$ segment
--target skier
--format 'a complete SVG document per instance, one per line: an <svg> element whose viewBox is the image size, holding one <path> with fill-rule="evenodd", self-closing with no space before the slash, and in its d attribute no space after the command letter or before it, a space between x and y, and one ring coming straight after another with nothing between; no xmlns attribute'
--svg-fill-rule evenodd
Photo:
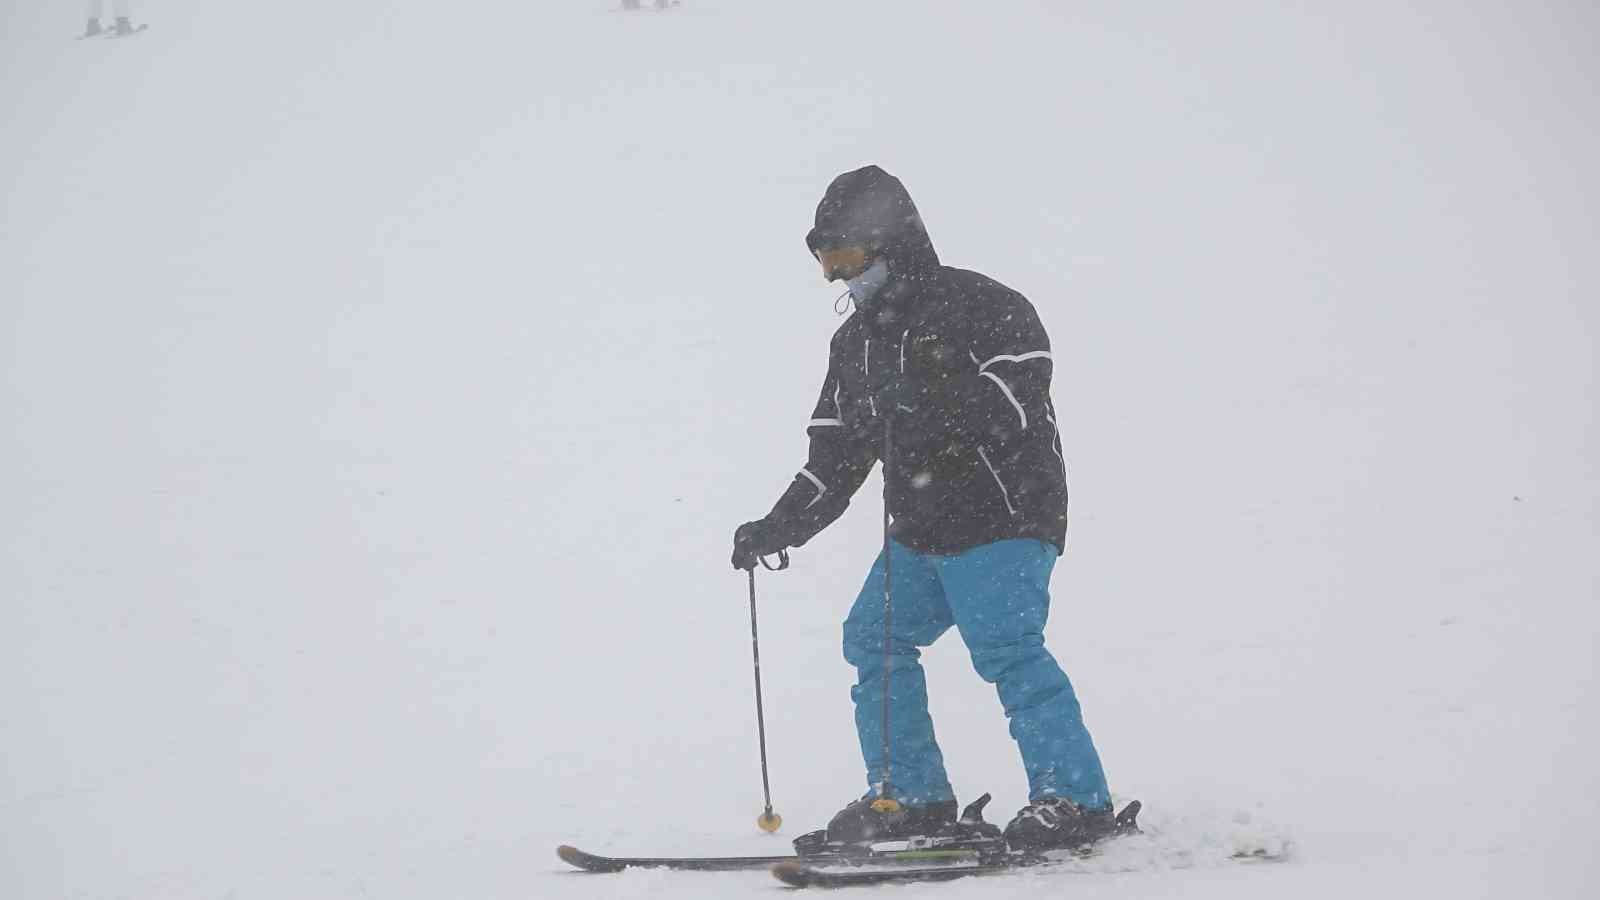
<svg viewBox="0 0 1600 900"><path fill-rule="evenodd" d="M115 20L112 30L117 36L126 36L134 33L136 29L131 22L128 0L114 0L113 4ZM89 0L88 19L83 37L93 37L101 35L105 30L100 23L104 10L104 0Z"/></svg>
<svg viewBox="0 0 1600 900"><path fill-rule="evenodd" d="M832 337L827 373L808 425L809 459L768 515L736 529L732 559L734 569L751 570L758 560L805 543L840 516L876 462L883 461L891 539L873 565L843 625L843 651L859 678L850 693L870 790L831 818L826 840L852 844L930 835L955 827L957 807L931 723L919 651L956 626L981 677L996 686L1029 779L1029 800L1004 829L1012 849L1077 848L1112 833L1116 826L1105 776L1071 683L1044 644L1050 573L1065 544L1068 496L1057 421L1049 396L1052 361L1048 339L1032 305L1020 294L980 274L942 265L904 184L875 165L842 174L827 187L806 242L828 281L845 280L856 309ZM891 635L885 648L885 568L892 570ZM888 718L889 778L885 785L884 718ZM884 715L885 677L891 687Z"/></svg>

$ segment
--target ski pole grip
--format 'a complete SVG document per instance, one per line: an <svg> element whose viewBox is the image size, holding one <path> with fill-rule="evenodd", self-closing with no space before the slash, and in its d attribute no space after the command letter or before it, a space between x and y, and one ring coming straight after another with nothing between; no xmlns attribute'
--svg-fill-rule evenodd
<svg viewBox="0 0 1600 900"><path fill-rule="evenodd" d="M790 563L790 559L786 549L778 551L776 555L780 562L775 566L769 563L766 557L758 557L761 565L769 571L781 571L788 568Z"/></svg>

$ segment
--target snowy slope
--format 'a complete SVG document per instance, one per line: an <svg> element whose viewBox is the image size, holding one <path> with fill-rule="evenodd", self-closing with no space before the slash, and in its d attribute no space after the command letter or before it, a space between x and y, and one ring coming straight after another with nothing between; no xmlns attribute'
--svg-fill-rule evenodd
<svg viewBox="0 0 1600 900"><path fill-rule="evenodd" d="M724 562L731 527L766 510L804 457L804 427L837 317L801 239L829 177L872 160L906 180L946 261L983 270L1031 296L1052 333L1073 494L1072 547L1057 569L1050 641L1078 687L1116 792L1145 800L1156 849L1052 882L1025 877L917 889L946 897L1113 897L1588 896L1594 878L1599 479L1594 348L1600 275L1596 13L1584 4L999 3L691 0L669 14L620 15L595 2L239 5L166 0L135 5L152 30L129 41L74 42L75 4L0 8L0 416L0 897L729 897L776 889L766 874L571 876L550 852L561 841L600 851L775 853L752 825L760 809L743 581ZM846 517L759 585L775 801L791 837L861 790L837 628L879 540L875 478ZM926 656L941 738L962 798L993 790L1000 819L1026 798L998 704L950 637ZM1294 839L1295 860L1278 866L1213 866L1205 849L1250 835Z"/></svg>

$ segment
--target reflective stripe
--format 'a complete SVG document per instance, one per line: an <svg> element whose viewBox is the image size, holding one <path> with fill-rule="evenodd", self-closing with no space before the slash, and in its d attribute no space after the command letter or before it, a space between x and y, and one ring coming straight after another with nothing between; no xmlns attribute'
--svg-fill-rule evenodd
<svg viewBox="0 0 1600 900"><path fill-rule="evenodd" d="M1067 488L1069 481L1066 463L1062 454L1059 426L1053 418L1053 406L1047 404L1046 418L1050 423L1054 432L1054 436L1052 448L1060 460L1063 483L1063 489ZM1063 522L1066 523L1066 515L1064 514Z"/></svg>
<svg viewBox="0 0 1600 900"><path fill-rule="evenodd" d="M841 419L833 418L823 418L810 420L808 427L842 427L843 423Z"/></svg>
<svg viewBox="0 0 1600 900"><path fill-rule="evenodd" d="M1051 424L1054 434L1054 438L1052 442L1052 449L1058 457L1059 462L1060 460L1064 484L1068 482L1067 473L1067 469L1062 452L1059 427L1051 413L1047 411L1046 416L1046 420Z"/></svg>
<svg viewBox="0 0 1600 900"><path fill-rule="evenodd" d="M1009 512L1012 516L1016 516L1016 511L1009 499L1009 495L1006 488L997 472L990 462L984 449L980 446L978 449L978 453L981 459L990 472L1001 492L1003 500Z"/></svg>
<svg viewBox="0 0 1600 900"><path fill-rule="evenodd" d="M1023 362L1033 359L1052 359L1051 352L1047 350L1039 350L1016 355L999 355L983 363L979 367L981 372L997 362L1005 361L1016 362Z"/></svg>
<svg viewBox="0 0 1600 900"><path fill-rule="evenodd" d="M863 369L864 374L870 375L870 338L866 338L864 344Z"/></svg>
<svg viewBox="0 0 1600 900"><path fill-rule="evenodd" d="M899 359L899 365L900 373L904 375L905 369L905 346L907 338L909 334L909 328L903 334L900 346Z"/></svg>
<svg viewBox="0 0 1600 900"><path fill-rule="evenodd" d="M819 479L806 468L802 468L798 474L811 482L818 489L818 495L805 507L808 509L817 502L821 500L827 489L823 482Z"/></svg>
<svg viewBox="0 0 1600 900"><path fill-rule="evenodd" d="M996 383L1013 406L1019 415L1021 430L1026 430L1028 426L1027 417L1023 408L1005 382L991 372L981 372L980 374Z"/></svg>

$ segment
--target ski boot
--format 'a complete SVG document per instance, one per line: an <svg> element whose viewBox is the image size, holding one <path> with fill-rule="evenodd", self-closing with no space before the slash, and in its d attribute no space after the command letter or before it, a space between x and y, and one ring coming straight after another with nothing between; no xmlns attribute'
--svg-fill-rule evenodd
<svg viewBox="0 0 1600 900"><path fill-rule="evenodd" d="M86 27L82 37L87 38L95 37L101 35L104 30L101 25L99 19L95 17L91 17L87 21Z"/></svg>
<svg viewBox="0 0 1600 900"><path fill-rule="evenodd" d="M1111 804L1099 809L1086 809L1063 797L1047 796L1031 802L1016 814L1004 831L1005 841L1013 852L1036 852L1048 850L1084 851L1098 841L1109 837L1139 833L1136 820L1142 805L1137 801L1131 802L1119 814L1114 814Z"/></svg>
<svg viewBox="0 0 1600 900"><path fill-rule="evenodd" d="M826 830L829 842L835 844L866 845L876 842L902 840L932 834L942 829L956 819L957 803L953 800L917 806L903 805L896 802L891 805L880 804L876 798L869 796L853 801L831 819Z"/></svg>
<svg viewBox="0 0 1600 900"><path fill-rule="evenodd" d="M118 17L115 19L114 30L117 36L125 36L133 34L135 30L128 17Z"/></svg>
<svg viewBox="0 0 1600 900"><path fill-rule="evenodd" d="M891 858L900 853L976 853L984 862L1006 854L1005 838L997 826L984 821L982 811L992 797L985 793L956 817L957 806L954 800L920 806L896 806L892 809L873 809L874 797L868 796L851 803L833 817L827 828L802 835L793 841L797 853L802 856L828 855L856 858Z"/></svg>
<svg viewBox="0 0 1600 900"><path fill-rule="evenodd" d="M879 803L879 798L869 795L854 801L832 817L826 829L805 833L793 841L799 855L813 855L819 853L865 853L874 842L902 841L931 834L955 822L957 805L954 800L918 806L903 805L897 802Z"/></svg>

